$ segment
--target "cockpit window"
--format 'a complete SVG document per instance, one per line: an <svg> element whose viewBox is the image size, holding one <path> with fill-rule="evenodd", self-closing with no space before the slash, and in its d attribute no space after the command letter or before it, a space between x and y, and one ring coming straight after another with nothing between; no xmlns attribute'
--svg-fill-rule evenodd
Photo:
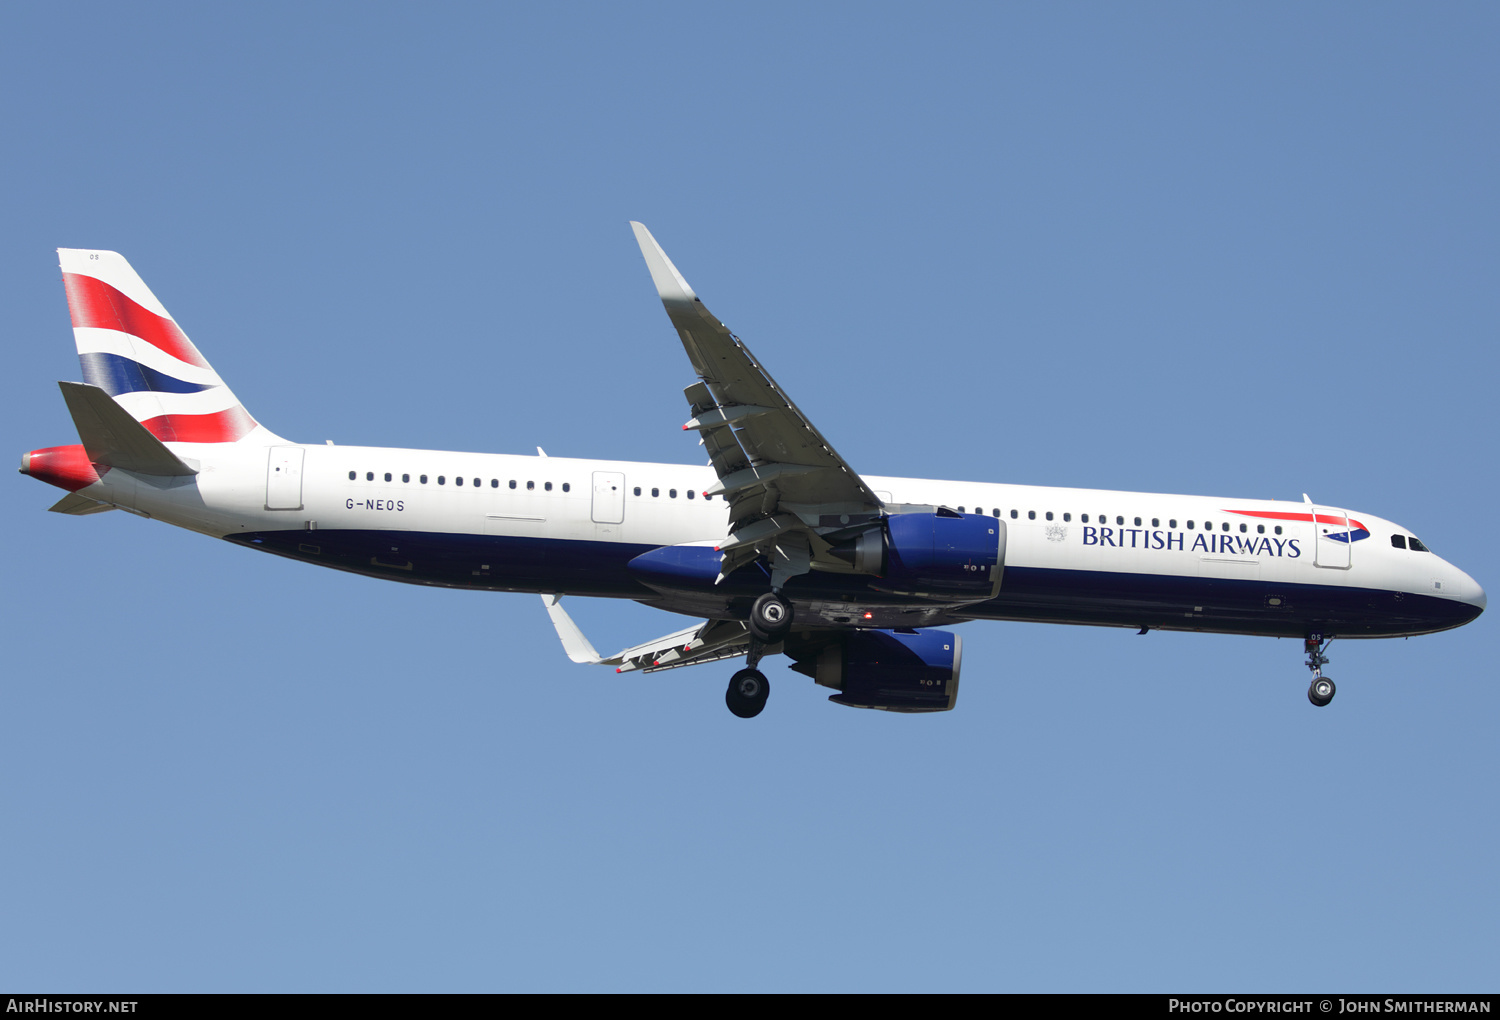
<svg viewBox="0 0 1500 1020"><path fill-rule="evenodd" d="M1429 552L1431 551L1414 536L1408 537L1409 549L1413 551L1424 552Z"/></svg>
<svg viewBox="0 0 1500 1020"><path fill-rule="evenodd" d="M1391 536L1391 543L1395 548L1402 549L1406 549L1407 548L1405 536L1397 534Z"/></svg>

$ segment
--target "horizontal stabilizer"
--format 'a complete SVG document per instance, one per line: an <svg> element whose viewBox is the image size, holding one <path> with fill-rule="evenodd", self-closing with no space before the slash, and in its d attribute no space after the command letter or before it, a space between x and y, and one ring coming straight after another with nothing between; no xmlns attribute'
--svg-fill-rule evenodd
<svg viewBox="0 0 1500 1020"><path fill-rule="evenodd" d="M71 492L49 508L49 512L55 512L74 515L87 515L117 509L112 504L91 499Z"/></svg>
<svg viewBox="0 0 1500 1020"><path fill-rule="evenodd" d="M142 474L162 476L184 476L197 474L100 387L83 383L58 382L90 462Z"/></svg>

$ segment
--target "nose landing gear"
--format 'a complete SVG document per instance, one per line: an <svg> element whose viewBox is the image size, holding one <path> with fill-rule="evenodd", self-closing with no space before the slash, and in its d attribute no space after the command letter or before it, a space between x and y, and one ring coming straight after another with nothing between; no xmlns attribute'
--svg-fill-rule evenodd
<svg viewBox="0 0 1500 1020"><path fill-rule="evenodd" d="M1330 661L1323 653L1333 638L1324 639L1322 633L1313 633L1306 637L1304 645L1308 658L1305 664L1314 673L1307 695L1310 703L1317 707L1325 707L1332 701L1337 689L1333 681L1322 674L1322 667Z"/></svg>

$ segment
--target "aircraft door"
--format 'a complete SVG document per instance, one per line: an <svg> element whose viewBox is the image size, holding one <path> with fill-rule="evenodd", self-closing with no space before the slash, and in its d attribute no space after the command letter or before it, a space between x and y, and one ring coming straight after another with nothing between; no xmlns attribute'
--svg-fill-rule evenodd
<svg viewBox="0 0 1500 1020"><path fill-rule="evenodd" d="M266 510L302 510L302 471L305 450L301 447L284 446L269 448L266 499Z"/></svg>
<svg viewBox="0 0 1500 1020"><path fill-rule="evenodd" d="M1347 569L1351 567L1352 528L1346 511L1338 509L1313 507L1315 563L1319 568Z"/></svg>
<svg viewBox="0 0 1500 1020"><path fill-rule="evenodd" d="M592 519L596 524L622 524L625 502L625 474L617 472L595 471L593 477Z"/></svg>

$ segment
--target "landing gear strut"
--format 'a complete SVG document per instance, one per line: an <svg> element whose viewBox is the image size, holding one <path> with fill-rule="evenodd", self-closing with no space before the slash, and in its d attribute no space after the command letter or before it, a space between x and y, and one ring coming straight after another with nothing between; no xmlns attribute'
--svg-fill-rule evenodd
<svg viewBox="0 0 1500 1020"><path fill-rule="evenodd" d="M1322 667L1330 661L1323 653L1333 638L1324 639L1322 633L1313 633L1306 637L1304 645L1308 658L1305 664L1313 672L1313 678L1308 691L1308 699L1314 706L1325 707L1331 702L1336 692L1336 686L1332 680L1322 674Z"/></svg>
<svg viewBox="0 0 1500 1020"><path fill-rule="evenodd" d="M769 695L769 681L759 670L758 665L767 643L758 637L753 627L748 647L746 668L738 671L732 676L726 692L726 705L733 714L740 718L753 718L763 710Z"/></svg>
<svg viewBox="0 0 1500 1020"><path fill-rule="evenodd" d="M747 622L750 637L747 653L746 667L733 675L726 692L726 704L734 715L741 718L754 718L764 709L769 693L769 683L764 674L759 671L758 665L766 647L782 641L790 631L792 618L792 605L774 591L765 593L754 601Z"/></svg>

